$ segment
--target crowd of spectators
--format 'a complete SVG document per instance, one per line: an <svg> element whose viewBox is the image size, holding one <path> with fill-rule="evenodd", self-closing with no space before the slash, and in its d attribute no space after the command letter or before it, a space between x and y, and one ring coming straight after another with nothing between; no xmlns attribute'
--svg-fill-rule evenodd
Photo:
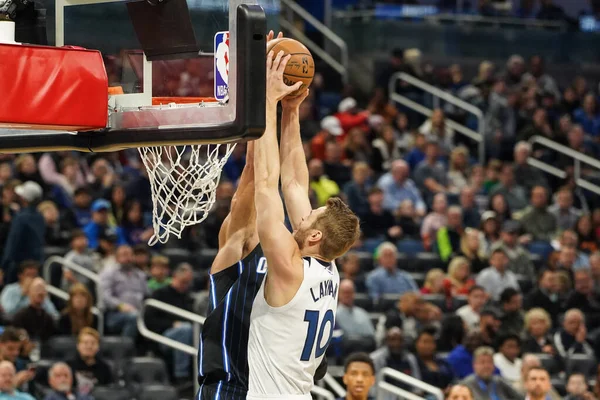
<svg viewBox="0 0 600 400"><path fill-rule="evenodd" d="M338 264L342 275L337 323L343 339L332 347L332 364L358 349L371 352L373 372L389 366L445 390L458 380L473 392L488 391L488 398L506 398L526 392L528 369L546 366L556 390L574 395L596 379L595 358L600 356L600 203L597 196L577 185L571 159L528 142L534 136L542 136L593 157L599 155L600 114L592 84L579 76L563 89L545 72L542 58L513 56L503 68L482 61L477 77L466 78L458 65L430 70L419 63L419 50L395 51L387 67L377 78L378 86L363 107L348 88L334 113L322 114L323 82L316 78L309 98L300 106L301 130L309 168L311 201L318 207L332 196L341 196L361 218L363 237ZM135 319L148 296L199 314L205 313L207 258L189 257L190 264L175 262L165 255L176 249L192 254L216 250L218 230L225 217L244 163L245 145L239 144L225 166L213 211L204 223L187 229L181 239L150 248L152 203L148 175L135 150L87 155L66 152L14 155L0 154L0 241L2 289L0 300L5 331L0 337L0 382L14 380L13 390L33 391L29 384L39 376L31 366L58 337L72 337L78 352L65 364L54 364L43 387L68 395L72 389L84 400L93 387L119 383L119 369L99 357L100 333L118 335L134 344L136 355L154 354L165 359L173 382L191 381L191 356L150 344L140 337ZM473 122L450 104L441 103L427 119L387 102L386 89L391 73L406 71L480 107L485 115L486 159L479 159L475 146L454 129L449 121L470 126ZM191 346L193 326L157 310L145 314L149 329ZM64 255L67 260L98 276L97 280L66 267L57 277L40 269L51 254ZM564 180L543 173L527 163L530 156L566 171ZM48 298L47 283L69 292L68 302ZM403 85L398 91L428 106L430 98ZM581 167L582 177L597 183L597 171ZM600 397L600 382L588 390Z"/></svg>

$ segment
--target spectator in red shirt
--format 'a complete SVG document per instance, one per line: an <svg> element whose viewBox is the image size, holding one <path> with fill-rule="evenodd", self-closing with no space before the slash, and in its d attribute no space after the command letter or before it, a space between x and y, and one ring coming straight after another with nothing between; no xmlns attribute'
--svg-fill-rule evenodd
<svg viewBox="0 0 600 400"><path fill-rule="evenodd" d="M339 119L340 123L345 135L351 129L355 127L361 127L364 131L368 131L368 118L370 115L370 111L359 111L356 100L350 97L347 97L341 101L338 107L338 113L334 115Z"/></svg>
<svg viewBox="0 0 600 400"><path fill-rule="evenodd" d="M327 116L321 122L321 130L311 141L311 152L314 159L325 160L325 151L327 142L336 140L336 138L340 138L344 131L341 126L339 119L333 116Z"/></svg>

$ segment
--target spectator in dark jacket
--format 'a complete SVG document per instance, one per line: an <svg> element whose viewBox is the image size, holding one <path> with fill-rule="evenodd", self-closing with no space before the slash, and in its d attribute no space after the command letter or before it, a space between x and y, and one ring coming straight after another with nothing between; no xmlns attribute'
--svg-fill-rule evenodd
<svg viewBox="0 0 600 400"><path fill-rule="evenodd" d="M589 356L593 356L594 352L591 346L588 344L586 339L587 331L585 324L585 317L581 311L576 309L571 309L566 312L564 317L563 328L558 331L554 334L554 344L557 350L559 356L564 360L574 354L584 354Z"/></svg>
<svg viewBox="0 0 600 400"><path fill-rule="evenodd" d="M576 270L574 274L574 289L567 298L565 305L565 309L579 309L586 315L586 328L590 331L600 327L600 298L594 293L592 273L587 269Z"/></svg>
<svg viewBox="0 0 600 400"><path fill-rule="evenodd" d="M556 272L548 269L541 272L537 287L526 296L524 302L524 309L529 310L533 308L541 308L548 311L553 321L553 324L556 324L558 316L563 310L558 293L559 289L559 278Z"/></svg>
<svg viewBox="0 0 600 400"><path fill-rule="evenodd" d="M382 190L378 188L372 188L369 193L368 198L369 208L367 212L361 216L363 234L365 239L374 239L389 240L393 241L399 239L402 233L401 229L397 226L395 226L395 220L393 214L383 208L384 194Z"/></svg>
<svg viewBox="0 0 600 400"><path fill-rule="evenodd" d="M193 275L192 268L187 264L182 264L176 268L173 274L171 285L157 290L153 294L152 298L191 312L192 310L193 302L188 292L193 280ZM192 346L192 340L193 330L191 324L180 320L175 316L153 309L149 310L145 317L148 328L169 338ZM185 353L178 351L173 351L174 365L174 375L176 379L184 379L189 377L191 356ZM169 350L167 346L163 346L162 350L166 352Z"/></svg>
<svg viewBox="0 0 600 400"><path fill-rule="evenodd" d="M76 390L73 390L73 376L70 366L63 362L58 362L51 367L48 373L49 375L49 384L52 389L52 391L45 396L44 400L93 400L93 398L85 394L78 393Z"/></svg>
<svg viewBox="0 0 600 400"><path fill-rule="evenodd" d="M22 208L14 217L8 235L8 239L5 246L1 264L4 274L4 284L12 283L17 281L17 267L22 261L29 260L35 260L43 263L44 254L43 250L45 243L44 239L45 229L45 223L43 217L35 208L43 194L42 188L36 183L32 181L28 181L16 187L15 192L19 197Z"/></svg>
<svg viewBox="0 0 600 400"><path fill-rule="evenodd" d="M55 334L56 331L55 322L51 315L43 309L43 305L47 297L46 284L42 278L34 278L28 290L29 303L28 307L17 312L13 318L13 326L20 328L24 328L32 339L41 341L45 341Z"/></svg>
<svg viewBox="0 0 600 400"><path fill-rule="evenodd" d="M110 365L103 360L98 354L100 337L98 332L94 329L86 327L81 330L78 336L77 347L77 354L73 359L68 361L68 363L72 370L75 378L77 390L81 393L85 394L89 394L95 386L102 385L110 385L114 380Z"/></svg>

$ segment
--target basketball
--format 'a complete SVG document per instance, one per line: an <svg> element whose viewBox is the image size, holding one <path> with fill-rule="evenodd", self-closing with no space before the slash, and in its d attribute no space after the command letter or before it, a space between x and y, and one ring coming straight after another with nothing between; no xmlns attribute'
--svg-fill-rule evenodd
<svg viewBox="0 0 600 400"><path fill-rule="evenodd" d="M267 48L267 53L273 51L275 57L281 50L286 55L290 54L292 55L284 71L283 80L287 85L291 86L300 81L303 83L300 89L290 94L289 97L295 97L302 93L311 83L313 79L315 71L315 67L314 60L308 48L298 41L290 38L279 38L269 42Z"/></svg>

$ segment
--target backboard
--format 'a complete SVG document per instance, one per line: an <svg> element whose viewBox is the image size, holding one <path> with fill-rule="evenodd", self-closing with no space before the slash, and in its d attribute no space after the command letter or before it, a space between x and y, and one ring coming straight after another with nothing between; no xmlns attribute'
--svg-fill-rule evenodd
<svg viewBox="0 0 600 400"><path fill-rule="evenodd" d="M151 0L155 6L146 1L100 0L55 0L54 9L47 9L49 43L58 46L77 46L101 51L111 95L108 104L109 111L106 129L85 132L33 131L0 128L0 152L16 152L38 150L53 151L71 149L83 151L113 151L131 147L208 143L225 143L260 137L264 130L265 40L268 18L270 27L276 28L274 21L279 11L279 0ZM227 39L227 51L216 50L215 38L222 42ZM223 90L223 60L226 60L227 90Z"/></svg>

